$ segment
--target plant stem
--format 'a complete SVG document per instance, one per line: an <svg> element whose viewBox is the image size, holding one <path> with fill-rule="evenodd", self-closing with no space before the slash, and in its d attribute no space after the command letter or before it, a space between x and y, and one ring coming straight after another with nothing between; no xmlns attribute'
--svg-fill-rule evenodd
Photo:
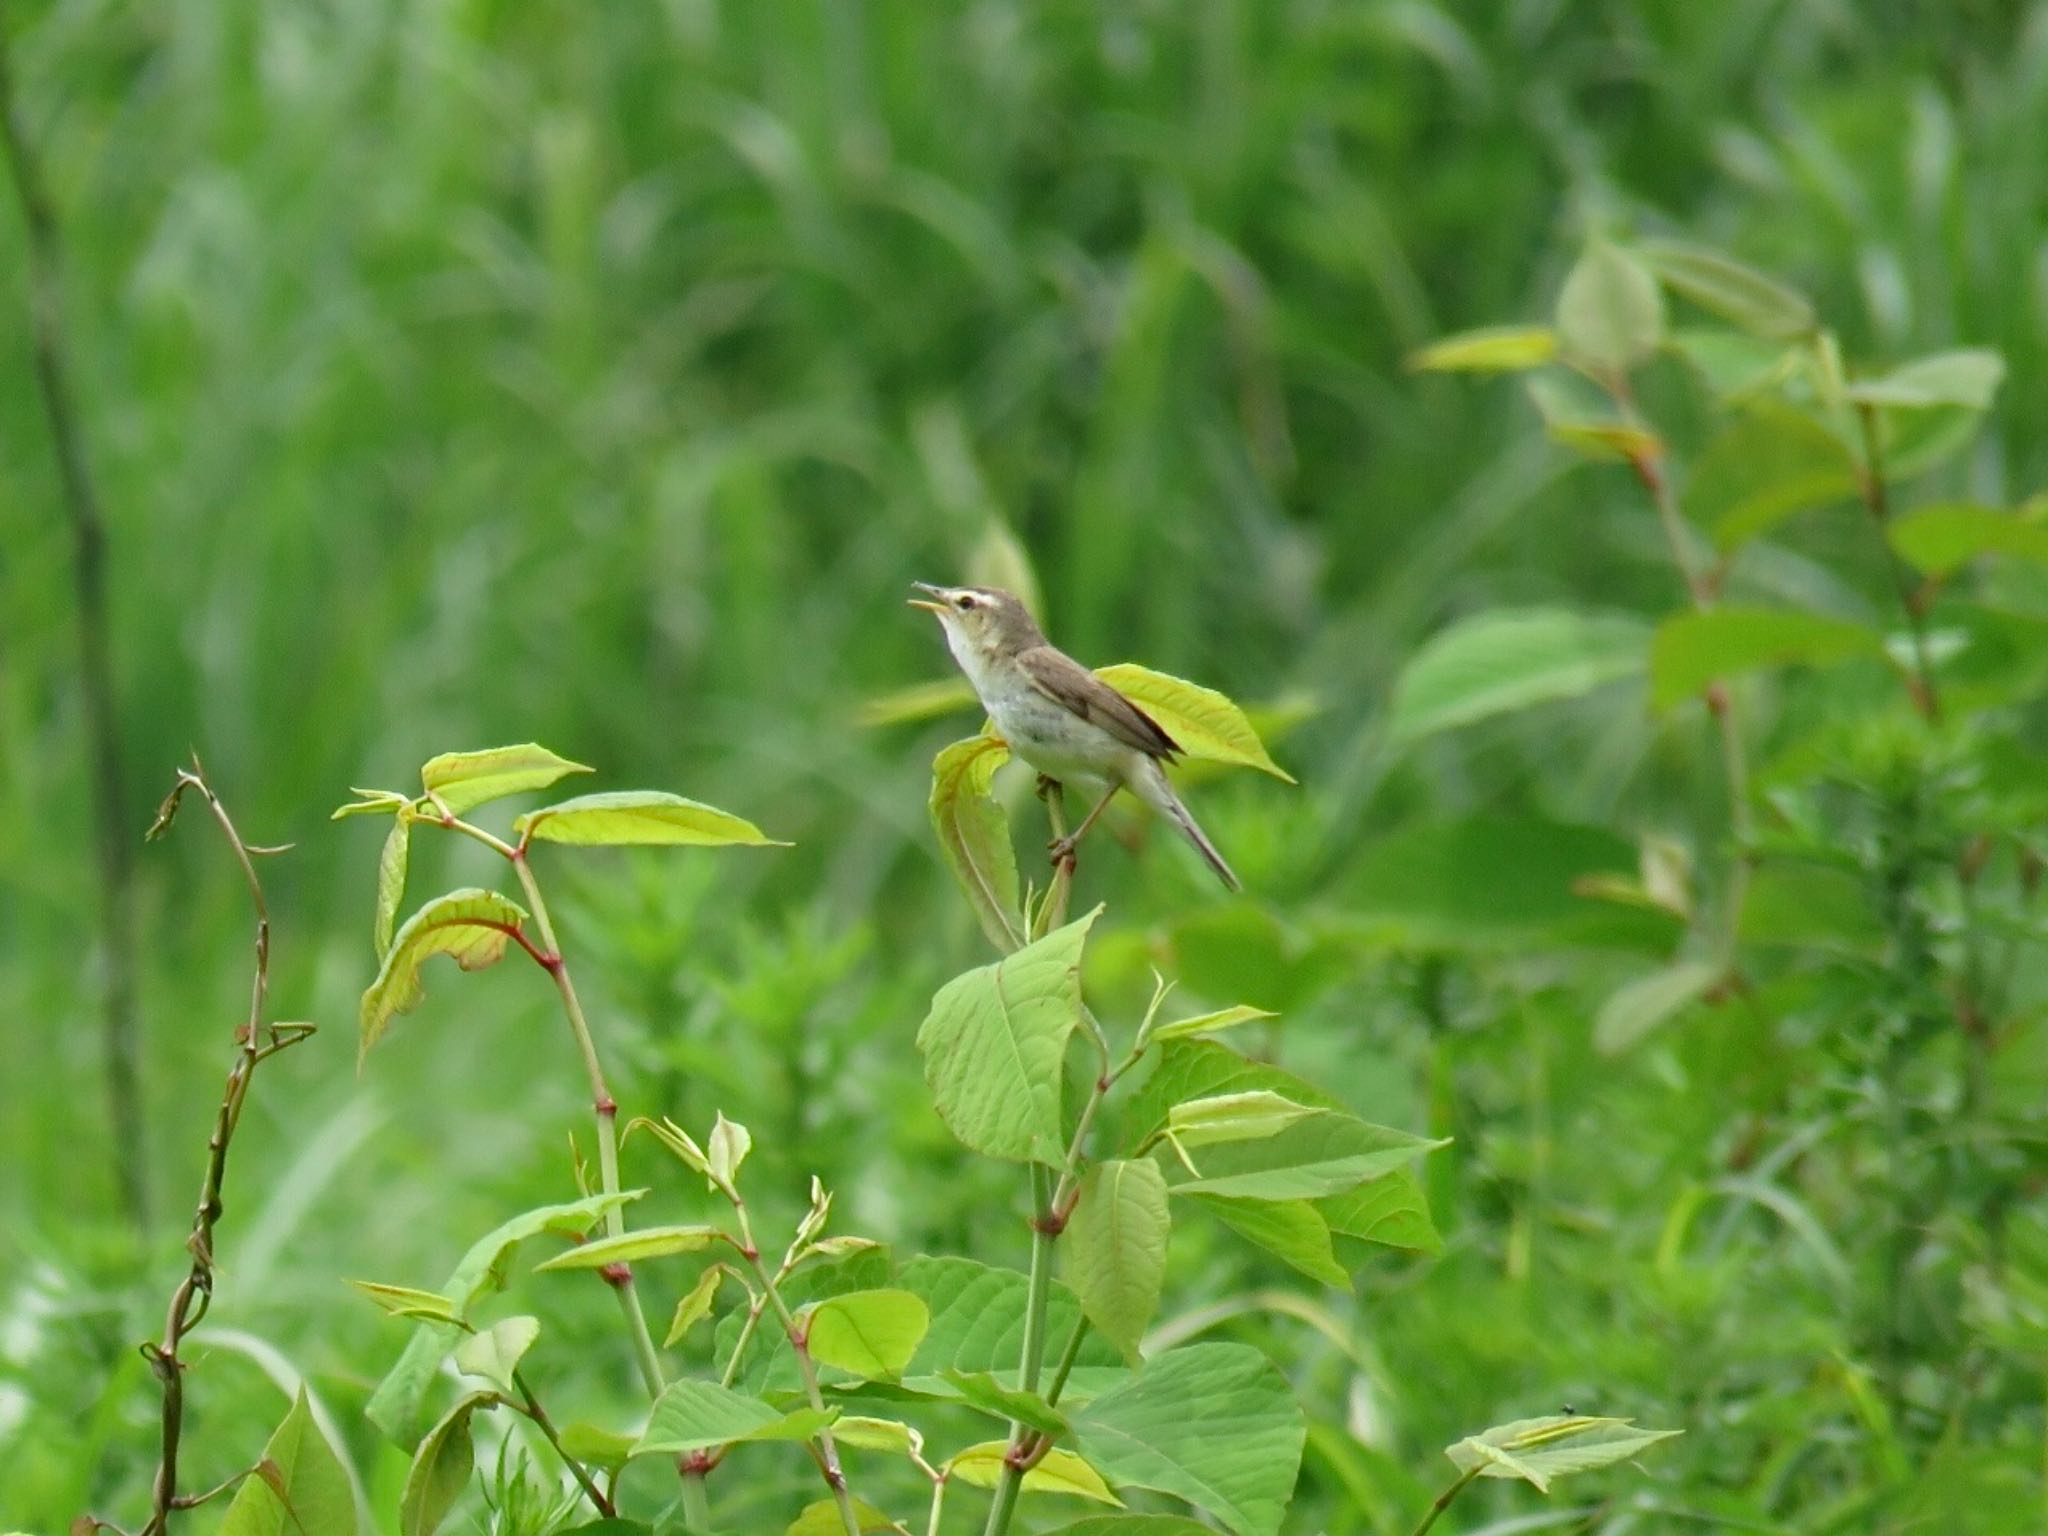
<svg viewBox="0 0 2048 1536"><path fill-rule="evenodd" d="M941 1526L941 1518L948 1479L942 1476L933 1478L932 1497L928 1519L926 1536L940 1536Z"/></svg>
<svg viewBox="0 0 2048 1536"><path fill-rule="evenodd" d="M1414 1529L1412 1536L1425 1536L1441 1515L1455 1499L1479 1475L1480 1467L1475 1467L1466 1472L1435 1499Z"/></svg>
<svg viewBox="0 0 2048 1536"><path fill-rule="evenodd" d="M682 1496L686 1522L691 1536L708 1536L711 1517L704 1471L686 1470L683 1475Z"/></svg>
<svg viewBox="0 0 2048 1536"><path fill-rule="evenodd" d="M728 1189L738 1220L744 1255L761 1286L764 1297L776 1315L792 1347L811 1407L823 1414L825 1407L815 1367L804 1332L779 1292L778 1275L771 1274L760 1258L745 1207L736 1192ZM847 1536L861 1536L859 1517L852 1500L830 1428L821 1428L816 1435L822 1470L839 1511Z"/></svg>
<svg viewBox="0 0 2048 1536"><path fill-rule="evenodd" d="M1031 1164L1033 1208L1033 1234L1024 1331L1020 1362L1020 1387L1027 1392L1036 1392L1041 1377L1052 1268L1052 1247L1056 1236L1052 1180L1049 1170L1037 1162ZM984 1536L1005 1536L1012 1518L1025 1471L1020 1453L1031 1431L1022 1422L1013 1422L1009 1447Z"/></svg>
<svg viewBox="0 0 2048 1536"><path fill-rule="evenodd" d="M1056 1406L1078 1357L1090 1325L1084 1314L1077 1318L1044 1395L1049 1406Z"/></svg>
<svg viewBox="0 0 2048 1536"><path fill-rule="evenodd" d="M161 1340L143 1345L143 1352L162 1388L159 1464L152 1485L152 1513L142 1536L163 1536L172 1511L204 1501L179 1497L176 1490L184 1408L182 1341L208 1312L214 1288L214 1237L224 1206L222 1197L230 1147L256 1068L263 1060L310 1037L311 1026L263 1026L267 1000L270 928L266 901L252 857L225 808L198 771L196 760L192 771L180 770L149 834L152 839L167 830L187 790L201 794L233 852L248 888L255 918L254 961L247 1018L237 1032L238 1051L214 1119L199 1199L186 1243L192 1264L169 1301Z"/></svg>
<svg viewBox="0 0 2048 1536"><path fill-rule="evenodd" d="M521 882L545 951L542 963L553 979L587 1073L596 1122L601 1190L609 1196L620 1193L616 1124L617 1106L609 1092L592 1033L558 943L544 899L523 848L506 850ZM650 1395L658 1397L666 1384L661 1362L629 1267L622 1264L605 1272L625 1316L642 1379ZM626 1229L622 1211L616 1203L605 1213L606 1234L620 1236Z"/></svg>
<svg viewBox="0 0 2048 1536"><path fill-rule="evenodd" d="M0 3L0 131L26 228L35 374L57 461L62 501L72 534L72 568L80 673L89 742L96 854L99 868L99 946L104 974L102 1043L115 1176L123 1207L135 1228L147 1227L149 1211L135 990L132 835L124 802L123 746L116 705L107 592L107 534L75 395L62 318L61 242L55 211L15 96L4 3Z"/></svg>
<svg viewBox="0 0 2048 1536"><path fill-rule="evenodd" d="M1914 667L1910 691L1916 708L1928 722L1939 722L1941 710L1928 647L1925 619L1911 573L1888 537L1889 497L1875 407L1859 403L1856 413L1864 449L1864 463L1859 478L1862 496L1886 558L1892 580L1908 624Z"/></svg>
<svg viewBox="0 0 2048 1536"><path fill-rule="evenodd" d="M511 1378L524 1400L523 1410L569 1469L600 1515L607 1518L616 1514L613 1504L597 1486L583 1466L564 1449L555 1426L545 1411L522 1373L515 1369Z"/></svg>

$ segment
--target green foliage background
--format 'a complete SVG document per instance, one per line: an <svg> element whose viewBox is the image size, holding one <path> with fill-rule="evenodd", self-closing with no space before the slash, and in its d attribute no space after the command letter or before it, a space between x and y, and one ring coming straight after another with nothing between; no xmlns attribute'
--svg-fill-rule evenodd
<svg viewBox="0 0 2048 1536"><path fill-rule="evenodd" d="M1806 972L1766 1010L1698 1008L1620 1056L1593 1051L1593 1016L1671 931L1554 912L1528 893L1665 837L1713 869L1727 840L1711 735L1698 709L1652 715L1639 682L1411 747L1387 739L1388 697L1403 661L1448 621L1499 606L1575 606L1661 618L1683 597L1637 484L1550 444L1511 385L1409 375L1402 359L1446 330L1544 316L1589 227L1705 240L1800 284L1859 359L1988 345L2009 367L1985 435L1905 498L2015 503L2048 482L2048 8L2016 4L1107 3L550 5L107 0L10 8L19 85L65 221L70 324L112 531L114 638L134 830L193 747L255 841L298 845L269 865L280 1009L326 1031L264 1072L231 1177L213 1347L191 1376L195 1485L243 1466L281 1412L269 1379L303 1371L334 1406L378 1508L392 1510L404 1462L356 1413L400 1340L339 1278L432 1284L474 1234L567 1188L564 1137L586 1118L569 1043L531 975L443 976L358 1078L347 1028L367 976L374 830L325 820L349 784L404 784L433 751L537 738L602 772L727 805L796 848L637 857L545 853L622 1100L701 1127L717 1108L751 1125L784 1221L823 1172L852 1231L1019 1264L1022 1190L959 1153L928 1108L911 1039L933 988L986 951L940 864L923 812L931 753L972 721L862 724L860 703L946 670L904 583L973 570L1003 518L1036 571L1053 635L1091 663L1134 658L1264 704L1298 791L1249 773L1200 780L1190 794L1255 895L1227 903L1178 849L1090 844L1079 894L1112 901L1095 983L1128 1010L1156 962L1196 1001L1281 1009L1268 1048L1382 1121L1458 1140L1427 1165L1443 1259L1375 1261L1352 1296L1315 1290L1218 1233L1176 1251L1167 1316L1227 1302L1217 1333L1271 1349L1315 1415L1291 1530L1406 1531L1448 1473L1439 1448L1486 1423L1573 1406L1686 1429L1647 1463L1534 1503L1524 1489L1474 1491L1466 1521L1549 1510L1563 1529L2034 1530L2042 1517L2039 929L2022 911L2001 930L2017 980L1995 1054L1936 1040L1899 1070L1866 1052L1901 993L1881 964ZM99 1082L91 833L65 531L29 357L19 220L0 241L0 1299L0 1518L36 1531L139 1506L149 1468L151 1381L133 1346L159 1318L245 978L244 894L206 837L140 855L146 1123L108 1125ZM1991 743L1964 718L1929 745L1877 665L1746 684L1766 800L1820 757L1847 762L1864 798L1954 805L1996 750L2028 757L2036 675L2017 663L1980 702L2018 723ZM1749 598L1898 625L1880 549L1847 507L1757 545L1738 570ZM605 1302L540 1276L571 1410L623 1413L631 1383ZM140 1138L158 1219L138 1240L113 1200L114 1148ZM1887 919L1880 889L1853 881L1846 917L1785 898L1822 946ZM420 841L418 890L489 876L480 851ZM1787 815L1854 863L1885 827ZM2010 611L2048 613L2038 570L2001 577ZM1681 442L1707 427L1667 379L1652 384ZM1452 858L1414 829L1482 813ZM1906 1149L1944 1182L1896 1197ZM761 1455L761 1521L793 1508Z"/></svg>

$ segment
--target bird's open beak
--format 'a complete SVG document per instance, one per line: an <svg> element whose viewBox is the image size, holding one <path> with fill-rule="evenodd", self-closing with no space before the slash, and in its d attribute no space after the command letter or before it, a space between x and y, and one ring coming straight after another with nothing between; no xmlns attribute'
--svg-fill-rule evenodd
<svg viewBox="0 0 2048 1536"><path fill-rule="evenodd" d="M948 609L946 603L920 598L907 599L908 604L935 613L946 613ZM912 582L913 587L934 597L943 598L944 589L922 582Z"/></svg>

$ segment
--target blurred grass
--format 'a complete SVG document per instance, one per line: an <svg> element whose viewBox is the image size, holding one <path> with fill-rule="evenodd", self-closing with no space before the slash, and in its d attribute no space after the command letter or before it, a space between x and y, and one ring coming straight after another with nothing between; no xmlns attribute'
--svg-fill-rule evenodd
<svg viewBox="0 0 2048 1536"><path fill-rule="evenodd" d="M529 976L431 977L429 1002L357 1080L348 1069L354 998L367 976L372 833L323 819L351 783L404 785L432 751L532 737L600 767L603 787L656 785L732 806L796 850L652 860L548 858L630 1101L778 1125L781 1209L822 1162L854 1226L1015 1263L1013 1236L959 1213L1016 1202L1000 1172L962 1166L922 1102L910 1038L933 984L980 954L924 828L925 767L946 726L856 727L860 701L945 671L903 582L958 571L1000 515L1032 554L1056 638L1095 663L1133 657L1256 700L1304 690L1323 706L1280 750L1304 791L1228 778L1201 786L1203 819L1268 899L1215 983L1290 977L1289 1053L1319 1064L1379 1117L1468 1137L1431 1177L1453 1252L1435 1269L1383 1266L1347 1318L1372 1371L1286 1323L1272 1329L1321 1416L1357 1431L1312 1453L1303 1506L1335 1529L1404 1530L1449 1438L1557 1397L1689 1427L1644 1497L1777 1527L1854 1528L1891 1475L1844 1385L1825 1267L1766 1228L1743 1227L1676 1271L1655 1261L1661 1229L1718 1136L1745 1042L1695 1045L1664 1074L1592 1060L1583 1026L1601 977L1456 973L1329 948L1314 922L1388 828L1415 815L1505 806L1600 823L1712 825L1683 732L1591 707L1402 761L1375 729L1394 667L1443 618L1491 603L1579 599L1659 613L1675 594L1630 486L1534 445L1514 394L1403 374L1404 354L1445 329L1536 316L1587 227L1609 222L1714 241L1807 287L1859 354L1896 355L1957 340L2005 352L2008 403L1954 488L2010 500L2043 484L2048 448L2028 403L2048 395L2048 7L2026 4L1255 4L546 5L67 0L10 9L23 89L67 225L71 326L113 529L117 657L138 834L171 763L196 746L252 838L300 845L265 869L279 923L275 996L327 1033L265 1074L229 1195L221 1322L268 1337L333 1393L387 1509L397 1476L350 1411L397 1345L335 1277L430 1282L471 1235L564 1181L563 1135L582 1124L566 1044ZM0 1233L2 1515L45 1529L138 1495L148 1402L132 1347L160 1303L243 981L241 893L196 828L143 858L149 1162L161 1223L146 1251L117 1230L97 1095L87 808L61 527L16 280L0 315L0 839ZM1102 849L1083 870L1143 955L1197 965L1217 942L1198 870ZM275 1416L249 1365L220 1351L194 1377L200 1476L236 1466ZM2039 1449L2039 1407L2000 1431L1939 1441L1909 1497L2006 1488ZM1244 1256L1219 1242L1190 1261L1183 1301L1248 1283ZM414 886L485 873L468 849L426 849ZM548 1294L580 1341L608 1360L607 1317ZM616 1407L623 1373L587 1363L565 1390ZM21 272L21 233L0 218L0 271Z"/></svg>

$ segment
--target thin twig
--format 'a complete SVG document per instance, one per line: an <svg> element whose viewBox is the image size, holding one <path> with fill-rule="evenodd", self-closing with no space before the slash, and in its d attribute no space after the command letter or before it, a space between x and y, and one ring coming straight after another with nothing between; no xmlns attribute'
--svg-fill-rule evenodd
<svg viewBox="0 0 2048 1536"><path fill-rule="evenodd" d="M14 90L5 1L0 0L0 130L26 230L35 371L58 465L62 501L73 539L73 577L81 682L89 739L100 903L98 940L104 964L102 1042L115 1172L124 1209L137 1228L146 1227L149 1213L133 943L133 855L124 794L123 748L115 699L106 582L107 536L77 404L62 317L61 242L54 206Z"/></svg>
<svg viewBox="0 0 2048 1536"><path fill-rule="evenodd" d="M251 853L221 801L206 782L196 759L191 770L181 769L150 830L152 840L167 831L187 791L200 793L234 854L247 884L255 917L254 960L248 1014L236 1033L237 1053L216 1112L200 1194L186 1245L192 1264L170 1299L161 1340L143 1344L142 1350L162 1388L160 1461L152 1486L152 1515L141 1536L164 1536L172 1512L202 1501L179 1497L176 1490L184 1406L182 1341L207 1314L214 1288L215 1231L224 1209L223 1196L229 1151L258 1064L312 1036L311 1025L265 1025L270 948L270 927L267 904Z"/></svg>

